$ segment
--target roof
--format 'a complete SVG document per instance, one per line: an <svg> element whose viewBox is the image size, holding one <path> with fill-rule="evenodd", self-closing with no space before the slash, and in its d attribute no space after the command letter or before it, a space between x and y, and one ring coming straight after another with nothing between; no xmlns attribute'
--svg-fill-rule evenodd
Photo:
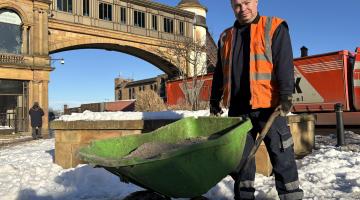
<svg viewBox="0 0 360 200"><path fill-rule="evenodd" d="M181 8L182 7L199 7L205 9L207 12L207 8L200 3L199 0L182 0L178 3L177 7Z"/></svg>

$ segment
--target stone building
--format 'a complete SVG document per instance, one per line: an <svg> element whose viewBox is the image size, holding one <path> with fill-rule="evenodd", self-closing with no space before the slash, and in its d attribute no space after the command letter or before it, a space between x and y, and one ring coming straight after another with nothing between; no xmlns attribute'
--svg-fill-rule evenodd
<svg viewBox="0 0 360 200"><path fill-rule="evenodd" d="M166 101L165 85L167 80L167 75L163 74L153 78L146 79L135 81L131 79L116 78L115 81L115 100L125 100L136 99L136 94L141 91L151 90L155 91L158 95Z"/></svg>
<svg viewBox="0 0 360 200"><path fill-rule="evenodd" d="M212 37L209 33L207 27L206 20L207 8L200 4L198 0L182 0L178 3L177 7L184 10L191 12L195 14L193 21L196 26L192 27L194 28L193 35L194 40L202 38L205 39L204 41L208 47L204 55L206 62L207 72L212 72L216 64L217 54L217 46ZM168 79L168 75L159 75L159 76L147 79L139 80L135 81L131 79L115 78L115 100L123 100L136 99L136 93L146 90L153 90L158 93L160 97L162 97L166 102L166 82Z"/></svg>
<svg viewBox="0 0 360 200"><path fill-rule="evenodd" d="M178 42L184 38L202 38L207 36L206 25L206 9L196 0L181 0L177 7L170 6L147 0L15 0L0 0L0 125L9 125L16 127L17 131L29 131L29 120L28 111L34 102L38 102L45 112L43 127L45 132L48 127L48 87L51 71L55 69L51 66L55 59L51 58L50 54L64 51L89 48L111 50L129 54L149 62L161 70L169 77L173 78L177 76L180 69L172 64L168 56L159 54L155 50L167 52L167 48L162 46L163 41ZM139 87L135 81L133 88ZM129 97L128 93L121 96ZM147 84L151 88L151 81Z"/></svg>
<svg viewBox="0 0 360 200"><path fill-rule="evenodd" d="M22 0L16 1L4 0L0 0L0 96L0 124L15 127L16 132L29 130L29 121L28 112L29 108L35 101L39 102L46 112L48 107L48 89L49 75L52 69L50 65L48 45L48 17L50 1L46 0ZM47 114L44 118L44 127L47 127Z"/></svg>

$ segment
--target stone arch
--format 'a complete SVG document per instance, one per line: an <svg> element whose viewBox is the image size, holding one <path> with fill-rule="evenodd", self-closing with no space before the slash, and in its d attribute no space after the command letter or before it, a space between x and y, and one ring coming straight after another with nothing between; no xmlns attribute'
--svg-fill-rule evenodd
<svg viewBox="0 0 360 200"><path fill-rule="evenodd" d="M106 42L106 39L96 39L89 39L78 41L66 41L62 43L59 43L53 46L50 46L49 51L50 54L55 53L71 50L84 49L102 49L106 50L115 51L128 54L137 57L150 63L158 68L168 75L169 78L173 78L179 76L179 71L176 66L172 64L167 60L151 51L149 48L142 46L143 47L135 45L129 46L131 45L121 45L117 43L110 43Z"/></svg>
<svg viewBox="0 0 360 200"><path fill-rule="evenodd" d="M28 16L27 16L25 11L20 7L14 3L11 3L8 2L4 3L0 3L0 10L2 9L6 9L11 10L17 13L19 17L20 17L22 21L22 25L30 25L31 23L28 18Z"/></svg>

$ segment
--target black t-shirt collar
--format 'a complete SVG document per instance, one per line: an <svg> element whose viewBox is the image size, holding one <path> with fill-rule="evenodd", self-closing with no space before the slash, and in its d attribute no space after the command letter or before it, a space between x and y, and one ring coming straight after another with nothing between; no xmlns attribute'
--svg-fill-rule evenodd
<svg viewBox="0 0 360 200"><path fill-rule="evenodd" d="M238 20L235 21L234 26L236 28L241 28L249 25L250 24L257 24L259 22L260 18L259 12L256 17L251 23L247 24L245 24L241 25L238 21Z"/></svg>

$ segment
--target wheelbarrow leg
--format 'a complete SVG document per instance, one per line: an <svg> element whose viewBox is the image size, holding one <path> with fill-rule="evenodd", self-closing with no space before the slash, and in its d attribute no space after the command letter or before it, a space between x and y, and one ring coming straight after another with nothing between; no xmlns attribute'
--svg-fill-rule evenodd
<svg viewBox="0 0 360 200"><path fill-rule="evenodd" d="M199 197L194 197L189 200L208 200L208 198L203 196L197 196Z"/></svg>
<svg viewBox="0 0 360 200"><path fill-rule="evenodd" d="M139 191L132 193L124 198L123 200L169 200L172 198L166 197L164 196L155 192L149 190L145 190L143 191Z"/></svg>

